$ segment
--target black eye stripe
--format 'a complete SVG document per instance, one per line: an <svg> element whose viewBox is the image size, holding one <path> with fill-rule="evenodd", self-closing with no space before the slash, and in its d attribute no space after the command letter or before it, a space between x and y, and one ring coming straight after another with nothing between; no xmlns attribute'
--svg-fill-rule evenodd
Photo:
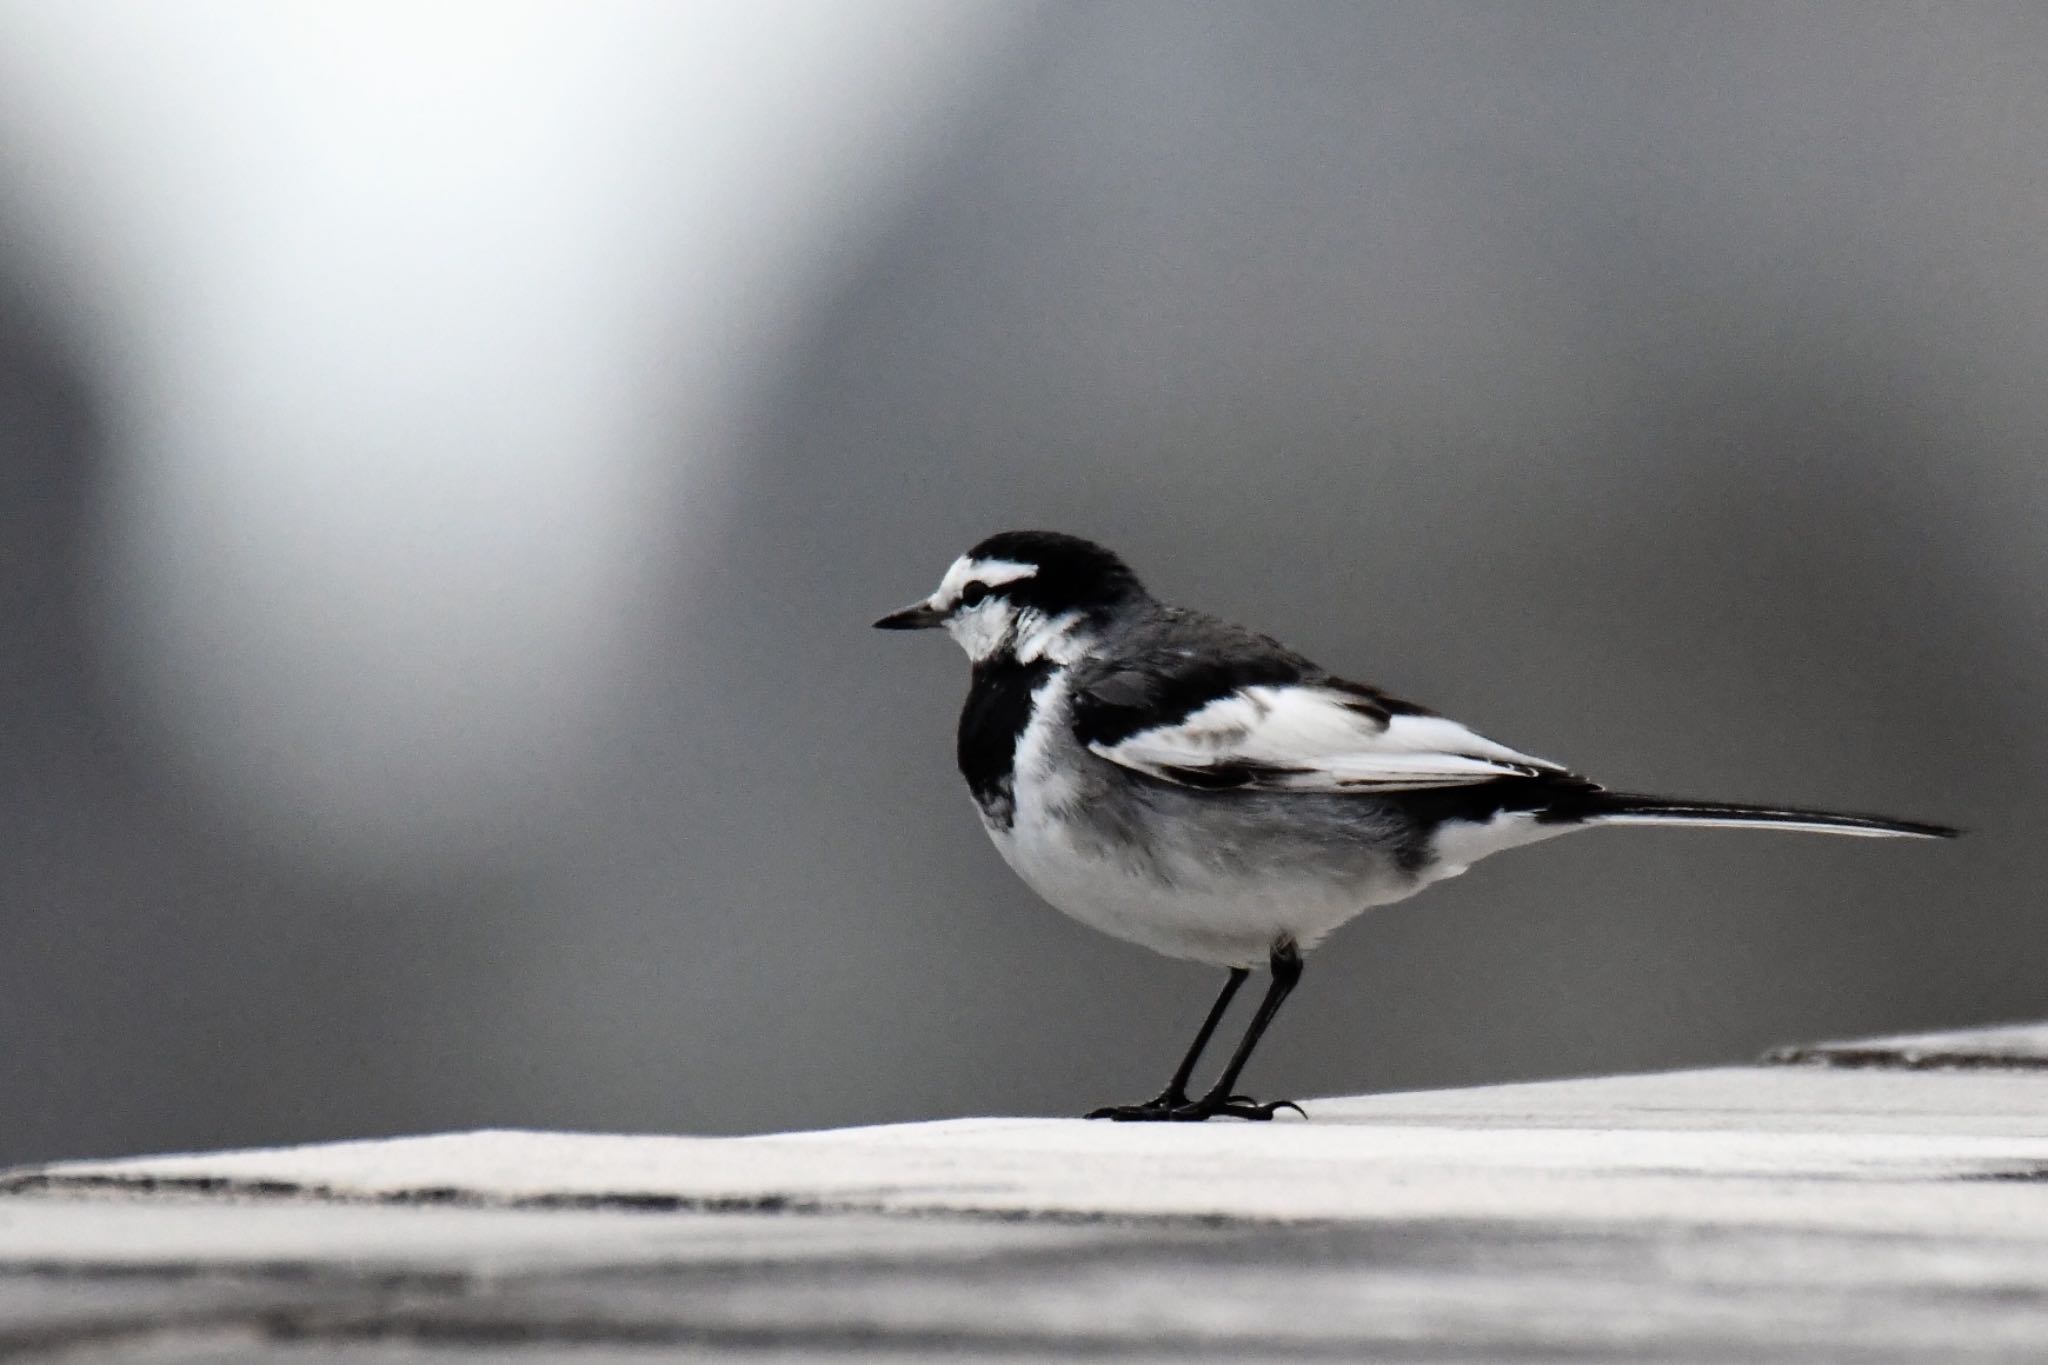
<svg viewBox="0 0 2048 1365"><path fill-rule="evenodd" d="M962 605L969 607L976 606L990 595L990 589L987 584L977 581L971 581L962 588L959 599Z"/></svg>

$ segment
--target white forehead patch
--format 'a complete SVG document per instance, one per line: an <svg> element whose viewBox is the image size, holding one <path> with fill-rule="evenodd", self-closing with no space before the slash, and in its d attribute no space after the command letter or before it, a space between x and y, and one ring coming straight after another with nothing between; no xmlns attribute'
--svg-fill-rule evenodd
<svg viewBox="0 0 2048 1365"><path fill-rule="evenodd" d="M963 556L948 569L934 598L935 603L954 599L968 581L979 581L993 587L1034 576L1038 571L1038 565L999 559L975 559Z"/></svg>

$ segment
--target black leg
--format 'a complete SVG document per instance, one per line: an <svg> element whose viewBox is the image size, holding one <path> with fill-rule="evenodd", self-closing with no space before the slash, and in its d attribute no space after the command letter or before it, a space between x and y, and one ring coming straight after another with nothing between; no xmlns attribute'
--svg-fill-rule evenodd
<svg viewBox="0 0 2048 1365"><path fill-rule="evenodd" d="M1292 940L1282 940L1273 948L1270 959L1272 982L1245 1034L1214 1087L1198 1101L1175 1108L1169 1117L1176 1121L1199 1121L1219 1115L1261 1120L1270 1119L1281 1108L1301 1109L1290 1100L1258 1104L1233 1093L1239 1076L1263 1034L1302 975L1302 961Z"/></svg>
<svg viewBox="0 0 2048 1365"><path fill-rule="evenodd" d="M1137 1120L1166 1117L1168 1113L1189 1103L1186 1087L1198 1062L1235 995L1249 975L1248 968L1233 968L1188 1051L1165 1089L1158 1097L1139 1105L1100 1107L1085 1116L1090 1119Z"/></svg>

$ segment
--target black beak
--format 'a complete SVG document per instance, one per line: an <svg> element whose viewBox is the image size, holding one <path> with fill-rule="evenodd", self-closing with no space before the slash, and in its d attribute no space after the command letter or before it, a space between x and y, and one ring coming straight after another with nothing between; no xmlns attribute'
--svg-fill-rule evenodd
<svg viewBox="0 0 2048 1365"><path fill-rule="evenodd" d="M874 628L886 630L915 630L935 628L943 625L946 615L924 602L919 602L890 614L874 622Z"/></svg>

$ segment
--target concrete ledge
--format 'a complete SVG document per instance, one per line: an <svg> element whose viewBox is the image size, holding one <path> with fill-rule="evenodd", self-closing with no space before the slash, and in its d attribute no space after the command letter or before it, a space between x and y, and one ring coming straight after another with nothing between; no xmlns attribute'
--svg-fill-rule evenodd
<svg viewBox="0 0 2048 1365"><path fill-rule="evenodd" d="M377 1360L570 1345L596 1359L655 1345L713 1353L1146 1356L1376 1353L1444 1359L2014 1358L2048 1343L2048 1069L1978 1060L1932 1070L1916 1058L2048 1055L2048 1028L1847 1044L1855 1064L1777 1065L1317 1101L1305 1120L1181 1127L990 1119L725 1139L493 1132L43 1166L0 1176L0 1355L116 1340L146 1358L260 1359L290 1343L382 1351Z"/></svg>
<svg viewBox="0 0 2048 1365"><path fill-rule="evenodd" d="M2048 1070L2048 1026L2020 1025L1883 1037L1871 1039L1790 1046L1772 1050L1764 1059L1768 1064L1921 1070Z"/></svg>
<svg viewBox="0 0 2048 1365"><path fill-rule="evenodd" d="M649 1137L500 1131L47 1166L0 1176L0 1189L287 1196L333 1200L571 1208L992 1213L1016 1216L1237 1218L1267 1220L1586 1217L1796 1223L1816 1218L1875 1232L1959 1218L2001 1224L2013 1208L2010 1192L1986 1187L2048 1178L2048 1083L2032 1073L1890 1073L1876 1068L1824 1072L1754 1067L1309 1102L1307 1122L1116 1125L1068 1120L976 1119L747 1138ZM1945 1196L1906 1205L1872 1188L1893 1182L1944 1182Z"/></svg>

